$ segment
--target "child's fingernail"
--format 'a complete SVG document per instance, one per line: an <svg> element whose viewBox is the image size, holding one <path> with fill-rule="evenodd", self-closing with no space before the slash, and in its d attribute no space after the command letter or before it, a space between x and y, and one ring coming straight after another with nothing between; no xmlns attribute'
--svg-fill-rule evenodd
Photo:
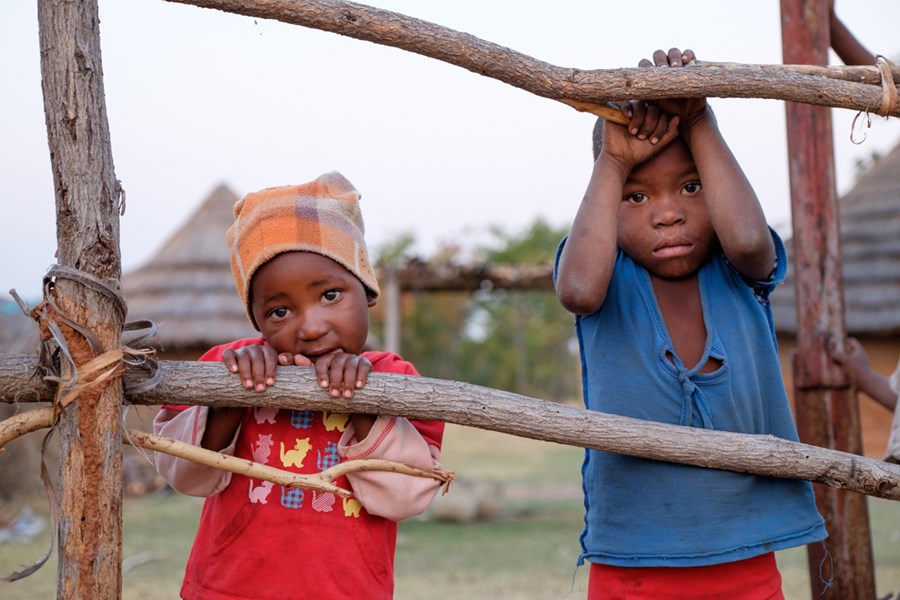
<svg viewBox="0 0 900 600"><path fill-rule="evenodd" d="M264 384L258 384L256 387L256 391L261 392L266 390L266 385Z"/></svg>
<svg viewBox="0 0 900 600"><path fill-rule="evenodd" d="M238 372L238 368L237 365L233 365L235 366L230 367L230 371L233 373L234 373Z"/></svg>
<svg viewBox="0 0 900 600"><path fill-rule="evenodd" d="M323 379L321 380L320 381L320 386L323 387L328 387L328 381L327 379Z"/></svg>
<svg viewBox="0 0 900 600"><path fill-rule="evenodd" d="M266 383L268 386L274 385L274 378L267 378Z"/></svg>
<svg viewBox="0 0 900 600"><path fill-rule="evenodd" d="M364 387L364 383L362 380L358 380L356 383L356 388L362 388Z"/></svg>
<svg viewBox="0 0 900 600"><path fill-rule="evenodd" d="M336 389L332 389L330 395L333 397L339 397L340 395L340 390Z"/></svg>
<svg viewBox="0 0 900 600"><path fill-rule="evenodd" d="M659 140L659 138L658 137L654 137L650 140L651 144L656 144Z"/></svg>
<svg viewBox="0 0 900 600"><path fill-rule="evenodd" d="M245 389L249 389L253 388L253 382L251 379L247 379L243 381L243 385Z"/></svg>
<svg viewBox="0 0 900 600"><path fill-rule="evenodd" d="M636 127L630 130L630 133L633 135L637 134L638 130Z"/></svg>
<svg viewBox="0 0 900 600"><path fill-rule="evenodd" d="M344 395L345 398L352 398L353 394L353 391L348 389L349 390L345 390L343 395Z"/></svg>

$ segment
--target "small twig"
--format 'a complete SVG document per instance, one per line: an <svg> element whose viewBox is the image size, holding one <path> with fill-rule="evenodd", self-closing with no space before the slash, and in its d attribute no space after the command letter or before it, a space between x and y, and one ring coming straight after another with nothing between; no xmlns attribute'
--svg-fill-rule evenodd
<svg viewBox="0 0 900 600"><path fill-rule="evenodd" d="M352 497L352 492L335 485L332 481L346 474L358 471L385 471L435 479L444 484L444 494L455 476L453 472L421 469L396 462L378 459L352 460L340 463L319 473L299 474L208 450L176 440L137 430L129 429L125 438L128 443L142 448L175 456L200 464L288 487L301 488L333 493L346 498ZM54 409L47 407L19 414L0 422L0 452L8 442L31 431L52 426Z"/></svg>

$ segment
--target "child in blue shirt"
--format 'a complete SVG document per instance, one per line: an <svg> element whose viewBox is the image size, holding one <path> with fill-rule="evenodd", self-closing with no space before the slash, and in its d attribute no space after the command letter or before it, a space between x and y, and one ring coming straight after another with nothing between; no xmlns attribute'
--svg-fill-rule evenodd
<svg viewBox="0 0 900 600"><path fill-rule="evenodd" d="M629 102L621 107L629 126L604 122L601 145L589 184L568 236L558 250L554 280L559 300L574 315L581 354L584 393L587 409L672 424L798 439L780 370L768 295L784 277L787 265L782 241L767 225L757 197L718 129L715 117L704 98ZM588 449L583 467L586 515L580 560L590 560L589 598L783 598L773 551L825 539L827 535L809 482L765 477L648 460ZM680 68L695 60L693 51L672 49L641 61L640 66Z"/></svg>

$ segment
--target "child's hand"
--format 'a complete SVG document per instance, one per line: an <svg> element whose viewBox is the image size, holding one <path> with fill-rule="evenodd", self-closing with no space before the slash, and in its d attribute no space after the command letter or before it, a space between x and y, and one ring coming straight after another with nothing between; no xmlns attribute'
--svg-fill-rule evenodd
<svg viewBox="0 0 900 600"><path fill-rule="evenodd" d="M608 121L604 123L603 140L601 154L613 161L627 174L636 166L650 159L677 137L679 119L664 112L655 104L638 100L634 100L620 106L620 110L629 120L629 124L624 126Z"/></svg>
<svg viewBox="0 0 900 600"><path fill-rule="evenodd" d="M230 372L238 374L245 389L254 389L258 392L266 391L267 387L275 383L275 371L277 365L313 366L313 362L304 356L287 353L278 354L270 345L251 345L235 349L226 349L223 354L223 363Z"/></svg>
<svg viewBox="0 0 900 600"><path fill-rule="evenodd" d="M657 101L660 109L669 114L678 116L683 127L689 127L709 114L709 108L705 98L672 98ZM653 54L653 60L643 59L639 62L639 67L654 67L681 68L688 65L696 60L694 52L689 49L682 51L677 48L672 48L667 52L657 49Z"/></svg>
<svg viewBox="0 0 900 600"><path fill-rule="evenodd" d="M354 354L337 351L315 358L315 368L318 382L322 388L327 388L332 397L339 397L342 393L345 398L351 398L355 390L361 388L365 385L367 378L373 367L370 361L364 357Z"/></svg>
<svg viewBox="0 0 900 600"><path fill-rule="evenodd" d="M844 368L848 378L853 386L861 389L866 377L871 373L872 369L866 351L860 342L856 339L851 337L846 340L845 348L841 348L840 345L833 341L828 346L828 352L831 359L840 366Z"/></svg>

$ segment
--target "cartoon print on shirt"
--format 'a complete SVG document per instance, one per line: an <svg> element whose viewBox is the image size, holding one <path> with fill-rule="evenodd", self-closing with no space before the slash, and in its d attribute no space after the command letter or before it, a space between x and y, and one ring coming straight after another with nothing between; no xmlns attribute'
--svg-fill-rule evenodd
<svg viewBox="0 0 900 600"><path fill-rule="evenodd" d="M332 512L336 497L334 493L330 492L317 493L314 489L312 493L313 494L312 505L313 509L319 512Z"/></svg>
<svg viewBox="0 0 900 600"><path fill-rule="evenodd" d="M272 434L259 434L257 440L256 444L251 445L253 461L262 464L267 464L273 443L272 438Z"/></svg>
<svg viewBox="0 0 900 600"><path fill-rule="evenodd" d="M303 490L299 488L287 488L281 485L282 494L280 503L283 507L296 509L302 507L302 505L305 495Z"/></svg>
<svg viewBox="0 0 900 600"><path fill-rule="evenodd" d="M250 485L249 498L252 503L256 503L267 504L267 499L273 487L273 483L269 481L262 481L261 485L255 488L253 486L253 480L250 478Z"/></svg>
<svg viewBox="0 0 900 600"><path fill-rule="evenodd" d="M354 498L342 498L343 504L344 515L348 517L360 518L359 517L360 510L362 506L360 502Z"/></svg>
<svg viewBox="0 0 900 600"><path fill-rule="evenodd" d="M308 429L312 426L313 420L313 411L309 410L291 410L291 425L298 429Z"/></svg>
<svg viewBox="0 0 900 600"><path fill-rule="evenodd" d="M329 441L326 444L326 449L323 455L322 450L317 450L318 459L317 460L317 466L320 471L323 471L339 463L340 459L338 452L338 447L336 443Z"/></svg>
<svg viewBox="0 0 900 600"><path fill-rule="evenodd" d="M254 417L257 424L261 424L266 423L275 424L276 420L275 419L278 409L270 407L256 407L254 410Z"/></svg>
<svg viewBox="0 0 900 600"><path fill-rule="evenodd" d="M295 445L293 449L285 451L284 442L280 442L280 455L281 461L284 467L295 466L298 468L303 468L303 461L311 448L310 438L308 437L303 439L295 438Z"/></svg>
<svg viewBox="0 0 900 600"><path fill-rule="evenodd" d="M342 432L346 429L347 424L349 420L349 414L343 413L328 413L327 411L323 411L323 423L327 431L332 431L336 429Z"/></svg>

